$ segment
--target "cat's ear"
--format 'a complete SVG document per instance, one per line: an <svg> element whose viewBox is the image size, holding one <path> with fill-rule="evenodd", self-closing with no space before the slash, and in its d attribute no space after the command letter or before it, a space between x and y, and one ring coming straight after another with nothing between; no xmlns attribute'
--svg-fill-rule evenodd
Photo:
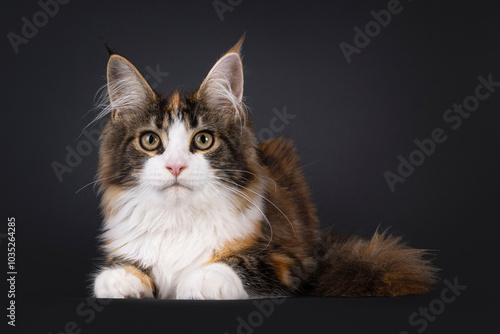
<svg viewBox="0 0 500 334"><path fill-rule="evenodd" d="M107 85L111 110L112 120L121 120L132 114L139 112L156 99L156 94L136 68L125 58L116 54L112 54L109 59L107 67Z"/></svg>
<svg viewBox="0 0 500 334"><path fill-rule="evenodd" d="M207 104L209 108L220 109L226 109L241 112L242 108L243 86L244 81L243 72L243 68L240 53L244 38L244 36L230 49L212 68L196 93L198 98Z"/></svg>

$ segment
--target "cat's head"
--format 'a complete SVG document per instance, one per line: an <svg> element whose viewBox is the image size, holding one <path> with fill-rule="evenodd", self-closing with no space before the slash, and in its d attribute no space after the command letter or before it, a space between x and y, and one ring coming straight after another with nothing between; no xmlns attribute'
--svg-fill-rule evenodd
<svg viewBox="0 0 500 334"><path fill-rule="evenodd" d="M102 134L99 158L99 178L102 190L113 189L120 191L133 189L142 191L144 195L161 197L167 202L190 201L208 194L214 194L228 187L233 188L233 195L249 186L259 172L256 138L242 102L243 90L243 73L240 51L242 39L233 48L217 61L195 93L174 92L167 95L161 95L154 91L135 67L126 59L116 54L110 56L107 69L107 85L110 119Z"/></svg>

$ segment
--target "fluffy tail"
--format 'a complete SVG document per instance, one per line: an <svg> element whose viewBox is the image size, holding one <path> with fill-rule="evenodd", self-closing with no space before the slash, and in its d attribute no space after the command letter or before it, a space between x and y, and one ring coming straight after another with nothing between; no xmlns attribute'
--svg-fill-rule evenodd
<svg viewBox="0 0 500 334"><path fill-rule="evenodd" d="M411 248L402 243L400 237L395 237L384 232L380 234L377 231L369 241L358 237L348 237L336 234L332 231L324 231L321 244L318 250L319 264L317 274L312 283L312 294L318 296L334 296L355 297L378 296L393 296L426 293L434 289L436 282L436 275L437 269L430 264L430 260L423 258L429 253L425 250Z"/></svg>

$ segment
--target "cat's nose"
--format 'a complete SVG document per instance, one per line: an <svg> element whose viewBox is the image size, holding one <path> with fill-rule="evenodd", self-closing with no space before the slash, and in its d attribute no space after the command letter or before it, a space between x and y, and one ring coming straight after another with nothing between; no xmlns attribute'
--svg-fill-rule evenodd
<svg viewBox="0 0 500 334"><path fill-rule="evenodd" d="M166 168L167 168L170 173L175 177L178 177L182 171L186 169L186 166L183 164L167 164Z"/></svg>

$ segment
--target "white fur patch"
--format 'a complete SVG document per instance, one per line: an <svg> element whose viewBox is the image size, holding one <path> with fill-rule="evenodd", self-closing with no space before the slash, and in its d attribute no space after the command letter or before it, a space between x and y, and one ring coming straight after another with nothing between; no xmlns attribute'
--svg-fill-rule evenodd
<svg viewBox="0 0 500 334"><path fill-rule="evenodd" d="M100 273L97 276L94 283L94 293L97 298L154 298L153 293L141 283L140 279L131 273L127 272L124 268L110 268L104 270Z"/></svg>
<svg viewBox="0 0 500 334"><path fill-rule="evenodd" d="M219 263L215 263L193 271L185 275L182 281L178 284L176 294L176 299L244 299L248 298L248 294L244 290L241 280L231 268L225 264Z"/></svg>

